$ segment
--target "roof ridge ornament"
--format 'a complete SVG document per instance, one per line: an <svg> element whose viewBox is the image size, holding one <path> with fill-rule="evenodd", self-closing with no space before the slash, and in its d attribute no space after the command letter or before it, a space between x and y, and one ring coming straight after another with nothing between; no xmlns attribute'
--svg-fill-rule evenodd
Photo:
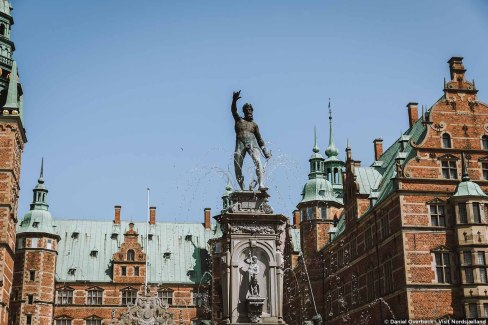
<svg viewBox="0 0 488 325"><path fill-rule="evenodd" d="M331 100L329 96L328 108L329 112L329 144L325 152L328 158L334 157L338 157L338 152L337 148L334 143L333 131L332 124L332 119Z"/></svg>

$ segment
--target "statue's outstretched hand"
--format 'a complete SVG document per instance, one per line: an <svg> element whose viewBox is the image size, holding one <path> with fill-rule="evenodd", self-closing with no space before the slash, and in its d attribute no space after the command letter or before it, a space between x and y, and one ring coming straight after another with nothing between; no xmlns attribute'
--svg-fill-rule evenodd
<svg viewBox="0 0 488 325"><path fill-rule="evenodd" d="M233 92L233 101L236 102L237 102L237 100L241 98L240 95L241 90L240 92L240 90L236 92Z"/></svg>
<svg viewBox="0 0 488 325"><path fill-rule="evenodd" d="M272 155L270 151L267 151L265 147L263 147L262 150L263 151L263 155L264 155L266 159L270 159Z"/></svg>

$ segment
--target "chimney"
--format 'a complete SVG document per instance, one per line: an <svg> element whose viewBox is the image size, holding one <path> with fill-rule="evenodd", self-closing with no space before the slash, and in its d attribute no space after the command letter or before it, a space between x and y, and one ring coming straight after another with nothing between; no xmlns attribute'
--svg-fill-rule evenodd
<svg viewBox="0 0 488 325"><path fill-rule="evenodd" d="M115 205L114 207L115 211L113 223L116 224L120 225L121 217L120 219L121 207L120 205Z"/></svg>
<svg viewBox="0 0 488 325"><path fill-rule="evenodd" d="M294 210L293 213L293 224L297 230L298 229L300 228L300 211L298 210Z"/></svg>
<svg viewBox="0 0 488 325"><path fill-rule="evenodd" d="M379 159L383 153L383 144L382 146L383 139L379 138L378 138L373 141L374 145L374 153L375 161Z"/></svg>
<svg viewBox="0 0 488 325"><path fill-rule="evenodd" d="M450 73L451 80L460 82L464 80L464 76L466 71L463 64L463 58L461 57L453 57L447 62L449 63Z"/></svg>
<svg viewBox="0 0 488 325"><path fill-rule="evenodd" d="M414 123L418 120L418 103L414 102L407 103L409 122L409 127L412 127Z"/></svg>
<svg viewBox="0 0 488 325"><path fill-rule="evenodd" d="M211 209L209 208L205 208L204 211L204 228L207 229L211 229Z"/></svg>
<svg viewBox="0 0 488 325"><path fill-rule="evenodd" d="M154 225L156 222L156 207L152 206L148 209L150 209L149 222L149 224Z"/></svg>

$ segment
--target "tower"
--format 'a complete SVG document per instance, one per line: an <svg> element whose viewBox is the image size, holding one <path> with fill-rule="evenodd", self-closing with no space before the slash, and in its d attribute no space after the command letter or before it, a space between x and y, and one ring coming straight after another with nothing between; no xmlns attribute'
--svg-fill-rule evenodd
<svg viewBox="0 0 488 325"><path fill-rule="evenodd" d="M8 324L9 298L11 293L14 262L15 240L15 230L17 222L17 211L18 193L20 189L20 177L21 155L25 144L27 140L22 120L22 88L19 82L16 63L12 58L12 53L15 49L14 44L10 39L10 32L13 21L11 14L12 8L8 0L0 0L0 324Z"/></svg>
<svg viewBox="0 0 488 325"><path fill-rule="evenodd" d="M52 217L48 209L47 198L48 190L44 184L43 173L43 163L41 163L40 177L37 184L33 190L33 201L30 206L30 210L24 216L17 230L14 276L14 284L12 290L10 320L12 324L52 324L54 294L55 296L55 279L58 242L61 238L55 233Z"/></svg>

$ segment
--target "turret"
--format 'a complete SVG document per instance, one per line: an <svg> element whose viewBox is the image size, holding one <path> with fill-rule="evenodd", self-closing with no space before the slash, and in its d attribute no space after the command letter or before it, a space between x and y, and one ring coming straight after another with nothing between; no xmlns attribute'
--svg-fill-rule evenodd
<svg viewBox="0 0 488 325"><path fill-rule="evenodd" d="M0 241L0 324L7 324L10 312L9 303L12 290L13 276L12 271L14 267L17 218L17 207L20 188L20 180L21 158L24 145L27 141L22 120L22 87L18 80L17 66L13 59L12 54L15 48L10 38L10 33L13 20L11 15L12 7L8 0L0 0L0 141L2 145L0 157L0 223L2 230ZM7 96L9 100L7 106Z"/></svg>
<svg viewBox="0 0 488 325"><path fill-rule="evenodd" d="M40 174L37 184L33 190L33 200L30 206L30 210L24 216L17 230L17 237L13 286L11 298L11 310L10 319L14 323L28 324L30 319L31 324L51 324L53 315L53 304L55 292L55 276L57 253L57 247L60 237L56 234L51 214L48 209L47 198L48 191L44 183L43 166L42 160Z"/></svg>
<svg viewBox="0 0 488 325"><path fill-rule="evenodd" d="M337 196L330 181L325 178L324 159L318 146L316 130L314 130L314 146L312 150L312 154L309 160L310 166L310 172L308 176L308 180L304 186L302 192L302 199L296 207L300 212L301 216L300 229L302 242L302 246L305 255L314 253L322 248L328 241L328 230L334 216L339 216L342 206L342 199Z"/></svg>

